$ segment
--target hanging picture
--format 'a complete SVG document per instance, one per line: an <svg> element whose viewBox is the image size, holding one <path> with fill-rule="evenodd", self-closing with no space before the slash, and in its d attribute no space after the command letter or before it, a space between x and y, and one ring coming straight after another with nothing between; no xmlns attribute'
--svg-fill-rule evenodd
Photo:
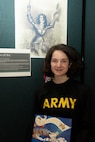
<svg viewBox="0 0 95 142"><path fill-rule="evenodd" d="M51 0L53 1L45 0L22 0L15 0L15 47L17 48L26 49L30 49L31 58L44 58L48 50L51 46L55 44L62 43L66 44L67 42L67 0Z"/></svg>

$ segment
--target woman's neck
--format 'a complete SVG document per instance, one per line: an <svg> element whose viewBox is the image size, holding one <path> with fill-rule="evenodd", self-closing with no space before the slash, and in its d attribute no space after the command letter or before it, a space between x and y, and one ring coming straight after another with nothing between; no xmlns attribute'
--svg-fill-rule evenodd
<svg viewBox="0 0 95 142"><path fill-rule="evenodd" d="M54 83L58 84L66 82L69 78L70 77L64 76L62 76L58 77L60 76L56 76L52 79Z"/></svg>

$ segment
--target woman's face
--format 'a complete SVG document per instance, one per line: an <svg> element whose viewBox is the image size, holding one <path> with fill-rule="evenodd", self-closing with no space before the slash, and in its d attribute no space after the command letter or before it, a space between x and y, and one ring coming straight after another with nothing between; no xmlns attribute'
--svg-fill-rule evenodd
<svg viewBox="0 0 95 142"><path fill-rule="evenodd" d="M67 72L70 67L71 64L70 64L68 56L63 52L60 50L55 50L52 55L50 64L51 66L51 70L54 74L54 76L65 76L63 75L67 76Z"/></svg>

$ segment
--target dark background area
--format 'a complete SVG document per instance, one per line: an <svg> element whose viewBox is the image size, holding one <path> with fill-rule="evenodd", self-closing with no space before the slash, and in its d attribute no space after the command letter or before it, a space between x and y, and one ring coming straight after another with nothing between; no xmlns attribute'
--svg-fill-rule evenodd
<svg viewBox="0 0 95 142"><path fill-rule="evenodd" d="M31 58L32 76L30 77L15 77L9 78L1 77L0 80L0 142L10 141L11 142L27 142L28 134L29 136L30 132L29 126L31 122L32 117L33 103L34 93L38 86L43 83L43 77L40 71L43 61L43 59L39 58L33 58L32 60ZM95 102L95 79L94 75L95 71L95 63L94 65L95 57L95 27L94 29L95 21L95 0L86 0L86 2L82 0L68 0L68 44L78 49L82 56L85 60L85 63L86 69L82 77L83 77L84 84L85 82L91 88L93 96L93 121L95 118L94 114ZM14 1L12 0L0 0L0 48L15 48L15 26L14 7ZM94 135L95 131L94 129L93 136L90 136L94 138Z"/></svg>

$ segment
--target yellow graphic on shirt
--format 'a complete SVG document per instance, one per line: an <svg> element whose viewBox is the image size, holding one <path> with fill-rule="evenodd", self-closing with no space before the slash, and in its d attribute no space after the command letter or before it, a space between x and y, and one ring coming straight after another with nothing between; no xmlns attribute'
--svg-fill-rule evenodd
<svg viewBox="0 0 95 142"><path fill-rule="evenodd" d="M62 121L55 117L50 118L46 118L48 117L46 116L45 115L43 119L39 114L37 117L36 115L35 122L37 126L43 126L47 124L51 123L57 126L62 132L68 130L66 129L70 129L70 127L62 122Z"/></svg>
<svg viewBox="0 0 95 142"><path fill-rule="evenodd" d="M74 109L75 105L75 103L77 99L70 98L66 97L67 98L61 97L60 99L56 98L51 98L50 100L46 98L45 99L43 105L43 109L48 108L63 108Z"/></svg>

